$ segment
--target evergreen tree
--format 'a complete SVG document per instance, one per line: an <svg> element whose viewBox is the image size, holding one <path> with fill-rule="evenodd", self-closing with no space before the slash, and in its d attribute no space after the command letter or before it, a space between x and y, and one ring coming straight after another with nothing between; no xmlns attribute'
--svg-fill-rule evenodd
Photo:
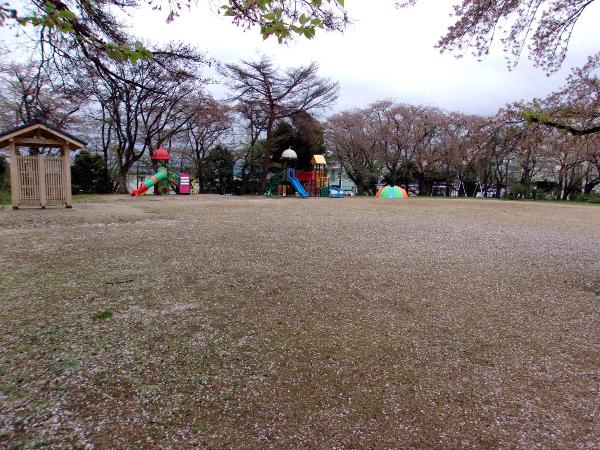
<svg viewBox="0 0 600 450"><path fill-rule="evenodd" d="M83 150L75 157L73 165L71 169L72 177L72 191L76 194L100 194L107 193L106 189L109 184L105 174L103 157L93 154L89 151Z"/></svg>
<svg viewBox="0 0 600 450"><path fill-rule="evenodd" d="M207 180L212 188L219 193L222 194L228 193L232 191L233 183L233 176L234 158L232 153L228 148L218 145L210 151L208 158L209 162L209 173L207 173Z"/></svg>
<svg viewBox="0 0 600 450"><path fill-rule="evenodd" d="M276 150L273 160L279 163L282 152L288 148L292 148L298 154L297 167L300 170L308 170L313 155L318 154L323 154L325 151L323 133L323 129L320 123L308 113L301 113L294 116L291 123L286 121L279 122L274 132Z"/></svg>

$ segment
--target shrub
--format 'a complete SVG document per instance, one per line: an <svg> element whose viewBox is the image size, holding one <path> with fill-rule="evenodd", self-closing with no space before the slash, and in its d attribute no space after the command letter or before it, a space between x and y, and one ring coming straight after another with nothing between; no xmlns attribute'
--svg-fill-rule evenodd
<svg viewBox="0 0 600 450"><path fill-rule="evenodd" d="M600 194L592 193L590 194L586 194L582 195L582 198L586 201L590 203L596 203L600 204Z"/></svg>
<svg viewBox="0 0 600 450"><path fill-rule="evenodd" d="M4 155L0 155L0 190L4 188L8 185L8 164L5 156Z"/></svg>
<svg viewBox="0 0 600 450"><path fill-rule="evenodd" d="M514 198L524 197L527 191L526 186L519 182L512 182L510 186L510 192Z"/></svg>
<svg viewBox="0 0 600 450"><path fill-rule="evenodd" d="M74 159L74 163L71 169L72 175L72 190L74 194L99 194L106 193L108 182L105 171L103 158L99 155L95 155L86 150L82 150Z"/></svg>
<svg viewBox="0 0 600 450"><path fill-rule="evenodd" d="M549 181L545 179L542 181L537 181L533 183L535 187L537 187L538 191L538 195L541 193L547 193L552 194L552 192L556 189L557 185L557 183L553 181Z"/></svg>

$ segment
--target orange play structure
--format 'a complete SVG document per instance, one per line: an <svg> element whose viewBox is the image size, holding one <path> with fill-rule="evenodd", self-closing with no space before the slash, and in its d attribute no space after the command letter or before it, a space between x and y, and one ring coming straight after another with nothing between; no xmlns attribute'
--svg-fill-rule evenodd
<svg viewBox="0 0 600 450"><path fill-rule="evenodd" d="M296 176L302 184L311 197L320 197L321 189L329 186L329 180L326 169L327 164L324 155L313 155L311 161L311 171L297 171Z"/></svg>

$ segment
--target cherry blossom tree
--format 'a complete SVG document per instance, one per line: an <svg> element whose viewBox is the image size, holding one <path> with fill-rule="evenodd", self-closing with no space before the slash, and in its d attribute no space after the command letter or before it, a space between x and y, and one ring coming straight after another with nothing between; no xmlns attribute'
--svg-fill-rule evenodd
<svg viewBox="0 0 600 450"><path fill-rule="evenodd" d="M327 144L350 178L356 184L359 196L369 192L374 195L374 189L380 175L380 162L382 157L380 131L377 123L374 119L372 112L367 109L356 109L338 113L330 117L327 123L325 138Z"/></svg>
<svg viewBox="0 0 600 450"><path fill-rule="evenodd" d="M370 108L378 123L381 142L383 167L385 180L391 184L403 185L408 188L409 181L416 175L419 183L419 193L423 192L426 173L439 162L439 142L440 134L443 124L444 113L438 108L417 105L399 104L388 101L374 103Z"/></svg>
<svg viewBox="0 0 600 450"><path fill-rule="evenodd" d="M195 171L195 175L198 179L200 192L205 192L205 174L210 152L221 143L224 136L231 128L233 120L233 111L230 106L211 97L200 94L196 94L185 100L189 109L190 118L182 133L185 144L184 157L190 161Z"/></svg>
<svg viewBox="0 0 600 450"><path fill-rule="evenodd" d="M0 64L0 128L9 128L29 122L35 119L44 121L54 126L62 128L81 120L77 115L83 105L87 103L87 95L73 83L69 84L62 83L53 73L46 70L33 60L23 64L9 63Z"/></svg>
<svg viewBox="0 0 600 450"><path fill-rule="evenodd" d="M535 100L523 109L522 117L532 123L540 123L553 128L564 130L575 136L595 134L600 132L600 81L599 77L600 69L600 53L589 58L587 63L583 67L574 69L568 78L566 84L559 90L553 93L543 100Z"/></svg>
<svg viewBox="0 0 600 450"><path fill-rule="evenodd" d="M597 135L586 137L585 165L585 171L583 181L584 184L583 189L584 194L589 195L596 186L600 185L600 139Z"/></svg>
<svg viewBox="0 0 600 450"><path fill-rule="evenodd" d="M550 72L558 70L565 58L574 27L578 20L595 0L498 0L494 1L484 0L462 0L454 6L455 22L438 42L437 47L443 52L453 52L463 56L470 49L474 55L480 58L488 54L493 41L500 40L507 55L507 59L511 67L517 64L524 48L528 47L530 57L536 65ZM413 5L419 0L404 0L395 4L400 8Z"/></svg>

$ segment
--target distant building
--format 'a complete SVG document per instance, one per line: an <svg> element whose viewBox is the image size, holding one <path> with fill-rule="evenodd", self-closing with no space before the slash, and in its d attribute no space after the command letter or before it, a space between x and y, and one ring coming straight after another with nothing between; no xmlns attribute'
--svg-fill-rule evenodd
<svg viewBox="0 0 600 450"><path fill-rule="evenodd" d="M340 186L342 190L349 193L356 194L357 188L355 184L347 175L342 166L338 163L331 161L328 166L329 172L329 182L330 186Z"/></svg>

